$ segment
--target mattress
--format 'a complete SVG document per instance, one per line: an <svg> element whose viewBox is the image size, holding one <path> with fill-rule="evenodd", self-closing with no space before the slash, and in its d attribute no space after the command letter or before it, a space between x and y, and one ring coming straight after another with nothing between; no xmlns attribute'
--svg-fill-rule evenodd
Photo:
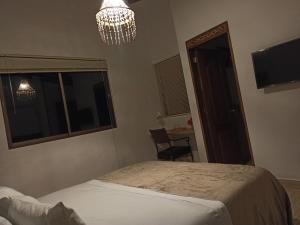
<svg viewBox="0 0 300 225"><path fill-rule="evenodd" d="M62 190L43 197L39 199L43 203L55 204L62 201L68 206L73 208L79 215L87 225L232 225L230 216L224 204L218 201L205 200L197 198L179 196L156 192L149 190L102 182L98 180L93 180L86 183Z"/></svg>
<svg viewBox="0 0 300 225"><path fill-rule="evenodd" d="M101 181L154 191L160 193L164 193L180 196L223 202L229 212L233 225L293 225L290 202L287 193L277 180L271 173L264 169L250 166L230 165L199 163L169 162L159 162L146 162L130 166L119 170L98 179Z"/></svg>

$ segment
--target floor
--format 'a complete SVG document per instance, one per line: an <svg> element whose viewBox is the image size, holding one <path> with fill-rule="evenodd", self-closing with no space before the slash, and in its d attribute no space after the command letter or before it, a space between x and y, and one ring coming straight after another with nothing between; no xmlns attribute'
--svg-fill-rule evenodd
<svg viewBox="0 0 300 225"><path fill-rule="evenodd" d="M300 182L290 181L282 181L283 186L285 187L290 197L292 203L294 218L294 225L300 225Z"/></svg>

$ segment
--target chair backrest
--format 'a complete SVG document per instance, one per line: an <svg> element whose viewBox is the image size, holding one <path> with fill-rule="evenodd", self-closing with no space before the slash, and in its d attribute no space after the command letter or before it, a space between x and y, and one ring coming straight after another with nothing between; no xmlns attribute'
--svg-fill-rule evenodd
<svg viewBox="0 0 300 225"><path fill-rule="evenodd" d="M163 128L163 129L150 130L150 133L156 145L165 144L169 144L170 146L170 139L167 133L166 129Z"/></svg>

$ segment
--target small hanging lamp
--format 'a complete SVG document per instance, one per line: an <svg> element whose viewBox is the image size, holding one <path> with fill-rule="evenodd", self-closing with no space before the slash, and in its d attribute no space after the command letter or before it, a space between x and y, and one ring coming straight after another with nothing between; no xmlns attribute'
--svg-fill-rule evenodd
<svg viewBox="0 0 300 225"><path fill-rule="evenodd" d="M35 88L34 90L26 79L25 79L21 80L21 81L17 90L16 93L18 97L35 97L36 93Z"/></svg>
<svg viewBox="0 0 300 225"><path fill-rule="evenodd" d="M109 45L118 45L133 42L136 36L136 31L135 14L123 0L103 0L103 2L99 12L96 14L96 18L101 38L103 42Z"/></svg>

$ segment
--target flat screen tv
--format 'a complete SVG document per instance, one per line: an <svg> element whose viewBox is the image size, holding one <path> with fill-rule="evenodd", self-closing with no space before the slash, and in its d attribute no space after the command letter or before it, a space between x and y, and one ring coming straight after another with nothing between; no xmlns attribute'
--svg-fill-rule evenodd
<svg viewBox="0 0 300 225"><path fill-rule="evenodd" d="M293 82L300 81L300 39L296 39L283 44L278 45L273 47L258 51L252 54L255 71L256 80L258 89L264 88L270 86L278 84L289 83Z"/></svg>

